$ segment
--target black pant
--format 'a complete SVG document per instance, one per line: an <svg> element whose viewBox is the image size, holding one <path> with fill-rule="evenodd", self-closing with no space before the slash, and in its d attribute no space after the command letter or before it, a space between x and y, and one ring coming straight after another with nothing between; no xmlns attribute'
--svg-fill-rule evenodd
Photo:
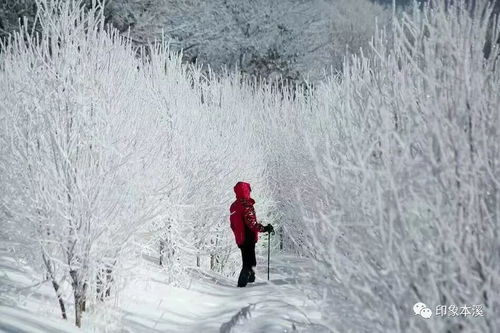
<svg viewBox="0 0 500 333"><path fill-rule="evenodd" d="M256 266L255 247L255 243L251 242L253 243L247 244L242 245L240 248L242 255L243 268L251 269Z"/></svg>
<svg viewBox="0 0 500 333"><path fill-rule="evenodd" d="M239 276L238 283L238 287L242 287L246 286L249 281L252 282L255 278L255 274L252 268L256 266L255 247L255 242L246 242L241 246L239 247L241 251L242 255L242 263L243 261L242 269Z"/></svg>

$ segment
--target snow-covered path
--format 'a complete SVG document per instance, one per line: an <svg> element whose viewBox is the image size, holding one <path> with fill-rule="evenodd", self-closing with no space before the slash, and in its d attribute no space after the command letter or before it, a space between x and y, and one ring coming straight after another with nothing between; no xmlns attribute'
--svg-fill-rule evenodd
<svg viewBox="0 0 500 333"><path fill-rule="evenodd" d="M307 298L298 291L296 278L290 277L290 267L298 267L297 259L281 257L274 261L271 273L271 281L267 281L266 267L262 265L257 267L257 281L244 288L235 288L236 282L216 274L191 270L192 283L189 289L177 288L164 284L161 280L161 275L152 274L152 279L141 284L129 286L124 293L129 294L130 298L121 302L120 307L124 313L123 322L126 331L134 332L150 330L156 332L281 332L292 331L294 327L298 328L309 322L314 313L308 310L307 317L296 306L307 307Z"/></svg>

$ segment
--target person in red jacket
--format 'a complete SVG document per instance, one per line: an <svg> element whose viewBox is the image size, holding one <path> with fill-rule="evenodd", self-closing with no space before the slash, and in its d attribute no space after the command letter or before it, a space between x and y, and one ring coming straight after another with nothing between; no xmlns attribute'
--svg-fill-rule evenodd
<svg viewBox="0 0 500 333"><path fill-rule="evenodd" d="M241 251L243 264L238 281L238 287L245 287L247 284L255 281L255 273L253 269L256 265L255 250L255 245L258 240L258 232L272 232L273 228L269 223L266 227L257 222L255 211L253 206L255 202L250 196L251 190L250 184L243 182L239 182L234 186L234 191L236 195L236 199L232 204L230 208L230 218L231 228L234 234L236 242Z"/></svg>

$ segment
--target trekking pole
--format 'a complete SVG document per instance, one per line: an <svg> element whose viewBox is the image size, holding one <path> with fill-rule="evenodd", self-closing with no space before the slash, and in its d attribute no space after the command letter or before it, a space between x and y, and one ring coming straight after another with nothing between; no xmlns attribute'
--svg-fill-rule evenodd
<svg viewBox="0 0 500 333"><path fill-rule="evenodd" d="M268 263L267 268L267 280L269 281L270 277L269 279L270 262L270 237L271 233L269 230L268 235L268 260L267 265Z"/></svg>

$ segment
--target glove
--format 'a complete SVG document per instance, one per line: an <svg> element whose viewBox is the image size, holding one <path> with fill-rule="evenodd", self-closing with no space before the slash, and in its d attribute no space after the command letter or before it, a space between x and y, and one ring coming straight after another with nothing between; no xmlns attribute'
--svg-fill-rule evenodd
<svg viewBox="0 0 500 333"><path fill-rule="evenodd" d="M272 225L270 224L269 224L265 226L264 225L263 232L267 232L271 233L274 232L274 229Z"/></svg>

